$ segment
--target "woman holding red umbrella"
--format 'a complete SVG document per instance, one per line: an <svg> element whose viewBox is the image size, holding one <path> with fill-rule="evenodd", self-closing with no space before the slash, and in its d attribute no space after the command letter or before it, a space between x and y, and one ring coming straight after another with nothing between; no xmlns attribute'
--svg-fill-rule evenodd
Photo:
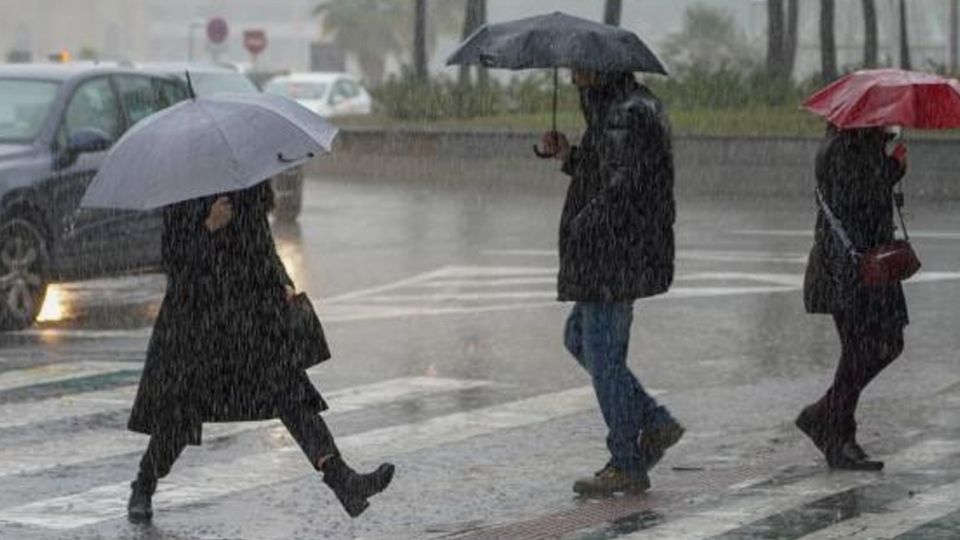
<svg viewBox="0 0 960 540"><path fill-rule="evenodd" d="M884 462L870 459L857 441L855 413L861 393L870 382L902 353L904 346L904 327L910 322L901 282L919 270L919 262L907 240L896 241L895 213L901 217L902 195L894 191L906 171L906 150L902 143L888 149L895 136L889 126L903 126L921 129L960 128L960 83L926 74L896 70L873 70L854 73L819 91L806 101L805 108L828 119L827 133L816 158L818 216L815 228L815 242L809 257L804 290L805 307L809 313L832 314L841 344L841 354L832 385L818 401L805 407L795 422L825 456L830 468L881 471Z"/></svg>
<svg viewBox="0 0 960 540"><path fill-rule="evenodd" d="M850 253L840 235L846 234L852 244L862 251L894 241L894 187L905 174L905 161L887 155L885 148L890 136L883 128L840 129L831 124L817 157L816 166L818 201L822 201L815 229L815 243L810 254L805 280L804 295L807 312L832 314L839 335L842 351L832 386L817 402L806 407L797 419L796 424L824 454L831 469L881 470L883 462L870 460L857 442L855 412L860 395L869 382L902 353L904 345L903 330L909 321L906 302L900 282L882 286L868 286L862 282L856 259ZM845 232L841 234L826 215L831 212Z"/></svg>

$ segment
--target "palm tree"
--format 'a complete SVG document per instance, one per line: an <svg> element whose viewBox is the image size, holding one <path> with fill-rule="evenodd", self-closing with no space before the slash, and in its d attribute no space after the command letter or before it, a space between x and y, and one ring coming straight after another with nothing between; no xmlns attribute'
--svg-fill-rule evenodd
<svg viewBox="0 0 960 540"><path fill-rule="evenodd" d="M380 0L332 0L314 8L314 14L321 17L321 25L324 33L333 33L336 42L344 52L355 55L365 80L372 86L377 86L382 83L388 52L403 48L396 32L390 29L396 23L388 6Z"/></svg>
<svg viewBox="0 0 960 540"><path fill-rule="evenodd" d="M794 69L796 58L798 40L799 0L788 0L787 17L787 29L784 42L784 72L787 77L791 76Z"/></svg>
<svg viewBox="0 0 960 540"><path fill-rule="evenodd" d="M820 29L821 51L821 75L825 82L834 80L838 77L836 44L835 31L835 4L834 0L821 0Z"/></svg>
<svg viewBox="0 0 960 540"><path fill-rule="evenodd" d="M907 19L907 10L905 0L899 0L899 11L900 15L899 19L900 35L900 67L907 70L911 69L911 65Z"/></svg>
<svg viewBox="0 0 960 540"><path fill-rule="evenodd" d="M472 34L480 27L486 23L486 0L467 0L462 33L462 39L464 40ZM462 64L459 69L459 85L463 89L470 85L470 67ZM478 70L478 85L482 87L486 86L488 78L487 70L481 67Z"/></svg>
<svg viewBox="0 0 960 540"><path fill-rule="evenodd" d="M792 74L796 57L798 38L798 22L799 0L788 0L786 14L784 10L783 0L767 0L768 25L767 46L767 71L769 76L777 78L789 78Z"/></svg>
<svg viewBox="0 0 960 540"><path fill-rule="evenodd" d="M320 18L322 30L327 34L332 34L335 41L343 51L354 56L359 63L365 79L372 87L382 83L387 59L392 55L401 59L412 59L415 28L415 11L406 0L325 0L314 9L314 14ZM430 17L426 25L426 48L428 56L435 47L439 35L458 30L463 10L463 0L435 0L430 7Z"/></svg>
<svg viewBox="0 0 960 540"><path fill-rule="evenodd" d="M413 62L414 73L416 78L421 81L426 81L428 77L427 32L426 25L427 21L426 8L426 0L414 0L414 11Z"/></svg>
<svg viewBox="0 0 960 540"><path fill-rule="evenodd" d="M767 0L767 12L768 22L766 67L768 75L772 78L779 78L784 71L784 21L783 0Z"/></svg>
<svg viewBox="0 0 960 540"><path fill-rule="evenodd" d="M865 27L864 34L864 54L863 63L866 68L875 68L878 64L878 30L877 13L875 0L862 0L863 14Z"/></svg>
<svg viewBox="0 0 960 540"><path fill-rule="evenodd" d="M622 12L622 0L606 0L604 14L604 23L610 25L619 26Z"/></svg>
<svg viewBox="0 0 960 540"><path fill-rule="evenodd" d="M950 32L949 37L950 41L949 66L951 74L956 74L960 63L960 59L957 58L960 53L960 0L950 0L950 24L949 22Z"/></svg>

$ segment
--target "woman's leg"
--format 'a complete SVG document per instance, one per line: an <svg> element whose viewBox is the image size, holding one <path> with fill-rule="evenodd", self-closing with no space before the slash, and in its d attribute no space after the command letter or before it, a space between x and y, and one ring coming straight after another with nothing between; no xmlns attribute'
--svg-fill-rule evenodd
<svg viewBox="0 0 960 540"><path fill-rule="evenodd" d="M352 517L358 517L369 505L368 498L384 490L392 480L395 469L392 464L386 463L373 472L360 475L347 465L340 455L331 432L320 415L298 406L291 402L281 408L281 420L301 448L307 458L315 469L323 473L323 480L334 492L346 511Z"/></svg>
<svg viewBox="0 0 960 540"><path fill-rule="evenodd" d="M185 440L174 433L158 433L151 436L148 446L140 462L138 477L135 482L135 488L150 494L156 490L157 482L168 475L173 465L185 448L187 444Z"/></svg>
<svg viewBox="0 0 960 540"><path fill-rule="evenodd" d="M156 489L158 481L169 473L174 463L186 446L186 439L173 432L167 433L156 433L151 436L148 446L141 460L137 479L131 483L131 494L128 504L128 517L134 521L149 521L152 517L152 496Z"/></svg>

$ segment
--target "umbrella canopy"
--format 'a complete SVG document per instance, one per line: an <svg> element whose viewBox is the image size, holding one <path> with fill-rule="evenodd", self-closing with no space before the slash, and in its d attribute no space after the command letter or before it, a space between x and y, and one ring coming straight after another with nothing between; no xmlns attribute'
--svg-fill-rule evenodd
<svg viewBox="0 0 960 540"><path fill-rule="evenodd" d="M185 101L149 117L136 125L113 146L80 204L85 207L106 207L132 209L151 209L186 200L250 187L331 149L337 129L315 113L287 98L266 94L224 94Z"/></svg>
<svg viewBox="0 0 960 540"><path fill-rule="evenodd" d="M815 93L805 101L804 106L807 110L823 117L838 127L846 129L896 125L918 129L948 129L960 127L960 83L953 79L948 79L930 74L895 69L860 70L842 78Z"/></svg>
<svg viewBox="0 0 960 540"><path fill-rule="evenodd" d="M540 68L573 68L596 71L648 72L666 74L666 70L660 61L640 39L636 34L624 29L556 12L556 13L501 23L484 25L471 35L448 59L447 65L480 65L491 68L521 69Z"/></svg>

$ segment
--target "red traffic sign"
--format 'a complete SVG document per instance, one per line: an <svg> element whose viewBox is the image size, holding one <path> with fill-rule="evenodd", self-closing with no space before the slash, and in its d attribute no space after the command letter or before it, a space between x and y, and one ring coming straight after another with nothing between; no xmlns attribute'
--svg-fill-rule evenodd
<svg viewBox="0 0 960 540"><path fill-rule="evenodd" d="M268 41L264 30L256 29L252 30L245 30L243 34L244 47L253 55L258 55L266 49Z"/></svg>
<svg viewBox="0 0 960 540"><path fill-rule="evenodd" d="M215 44L222 44L227 38L229 34L229 28L226 20L221 17L213 17L207 22L206 31L209 41Z"/></svg>

